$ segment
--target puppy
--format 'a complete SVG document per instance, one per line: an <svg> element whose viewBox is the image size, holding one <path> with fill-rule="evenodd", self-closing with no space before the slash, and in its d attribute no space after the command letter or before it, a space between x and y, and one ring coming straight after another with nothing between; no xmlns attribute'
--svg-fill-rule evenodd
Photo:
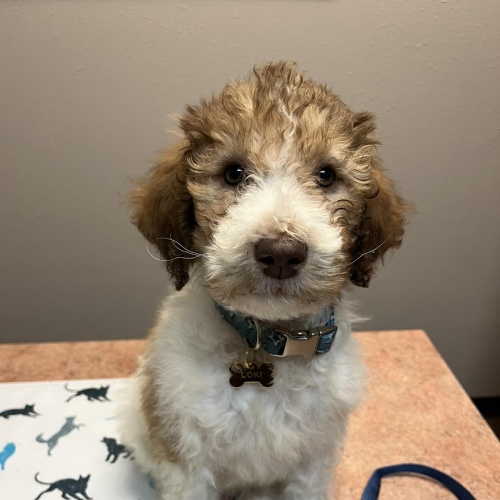
<svg viewBox="0 0 500 500"><path fill-rule="evenodd" d="M131 197L133 223L160 253L176 289L162 304L139 371L131 384L121 419L122 439L133 450L140 465L153 476L162 500L270 499L319 500L328 499L333 467L338 462L349 415L359 402L363 391L363 366L350 331L350 312L344 297L351 284L366 287L384 253L401 245L408 205L395 192L377 157L374 117L369 113L354 113L326 87L304 77L294 63L282 62L256 68L247 78L227 84L219 95L187 108L180 120L182 137L135 188Z"/></svg>

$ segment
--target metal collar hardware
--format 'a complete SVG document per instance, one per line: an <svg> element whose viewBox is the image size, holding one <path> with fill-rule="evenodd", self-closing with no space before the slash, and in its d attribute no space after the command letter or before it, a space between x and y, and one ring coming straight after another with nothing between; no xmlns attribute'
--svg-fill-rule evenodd
<svg viewBox="0 0 500 500"><path fill-rule="evenodd" d="M336 324L331 326L318 327L308 330L287 331L279 329L275 329L276 333L283 335L287 338L284 350L282 354L269 354L279 357L283 357L297 355L301 355L307 358L313 358L317 353L320 342L323 336L329 334L335 334L337 330Z"/></svg>
<svg viewBox="0 0 500 500"><path fill-rule="evenodd" d="M270 355L275 357L300 356L310 359L317 355L329 352L332 346L338 328L334 323L334 315L332 309L329 319L324 325L304 330L289 331L283 328L276 328L266 325L262 325L260 321L251 317L241 316L236 313L227 310L219 304L216 304L217 311L244 339L248 348L255 351L261 348Z"/></svg>

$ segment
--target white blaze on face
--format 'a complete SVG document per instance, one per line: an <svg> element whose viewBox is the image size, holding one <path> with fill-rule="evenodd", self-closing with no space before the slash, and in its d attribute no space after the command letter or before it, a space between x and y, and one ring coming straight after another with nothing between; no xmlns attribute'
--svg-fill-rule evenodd
<svg viewBox="0 0 500 500"><path fill-rule="evenodd" d="M331 224L331 214L327 203L317 196L311 195L311 186L303 186L294 178L291 169L276 169L263 179L253 178L235 203L231 205L215 230L205 261L208 283L216 299L220 299L228 307L267 319L291 317L300 313L306 313L325 304L313 304L309 297L317 297L321 292L320 288L328 289L329 273L334 272L336 259L342 247L342 240L339 228ZM265 276L260 265L255 258L255 244L262 238L277 238L282 236L298 240L308 246L308 258L295 277L279 280ZM269 309L267 318L263 317L262 309L264 302Z"/></svg>
<svg viewBox="0 0 500 500"><path fill-rule="evenodd" d="M317 253L325 256L332 255L339 251L342 245L339 229L330 224L331 215L324 204L307 194L307 190L303 187L291 176L278 173L269 175L266 179L254 179L255 184L249 187L230 208L214 234L214 244L230 261L236 249L243 246L253 245L262 237L272 238L284 235L307 244L311 253Z"/></svg>

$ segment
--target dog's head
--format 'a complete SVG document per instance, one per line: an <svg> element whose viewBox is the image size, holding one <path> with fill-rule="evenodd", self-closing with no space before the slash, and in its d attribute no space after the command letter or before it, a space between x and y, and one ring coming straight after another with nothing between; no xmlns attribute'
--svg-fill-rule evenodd
<svg viewBox="0 0 500 500"><path fill-rule="evenodd" d="M335 95L324 86L303 77L294 63L276 63L257 68L246 79L228 84L219 95L188 108L179 121L184 138L168 152L132 193L133 221L149 241L159 248L177 289L181 289L189 279L189 266L200 261L206 284L214 298L228 308L264 319L287 319L314 312L336 300L349 282L362 287L368 286L376 265L387 251L401 244L408 205L396 194L392 183L385 174L377 157L374 118L370 113L354 113Z"/></svg>

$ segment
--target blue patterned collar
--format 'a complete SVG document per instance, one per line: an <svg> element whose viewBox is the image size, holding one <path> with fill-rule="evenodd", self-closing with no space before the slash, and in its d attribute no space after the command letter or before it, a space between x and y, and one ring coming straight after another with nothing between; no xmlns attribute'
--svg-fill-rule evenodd
<svg viewBox="0 0 500 500"><path fill-rule="evenodd" d="M305 330L298 330L290 331L283 328L274 328L261 324L259 320L251 317L241 316L236 313L227 310L219 304L215 304L219 314L240 334L251 349L258 349L259 338L262 347L270 356L283 357L298 355L311 359L316 355L330 352L338 327L334 324L335 319L333 309L328 321L323 325Z"/></svg>

